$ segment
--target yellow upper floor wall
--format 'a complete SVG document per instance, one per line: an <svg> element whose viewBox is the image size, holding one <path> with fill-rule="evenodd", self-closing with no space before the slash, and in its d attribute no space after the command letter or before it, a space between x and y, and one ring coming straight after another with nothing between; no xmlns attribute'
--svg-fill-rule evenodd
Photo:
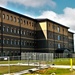
<svg viewBox="0 0 75 75"><path fill-rule="evenodd" d="M58 24L51 22L48 21L47 25L48 27L48 31L50 31L60 34L68 36L68 28L65 27L59 24Z"/></svg>
<svg viewBox="0 0 75 75"><path fill-rule="evenodd" d="M35 25L37 23L33 20L26 17L23 17L19 15L6 11L2 10L2 12L0 9L0 23L2 21L4 23L16 26L21 26L21 27L33 30L35 29ZM2 20L1 21L1 19L2 19Z"/></svg>

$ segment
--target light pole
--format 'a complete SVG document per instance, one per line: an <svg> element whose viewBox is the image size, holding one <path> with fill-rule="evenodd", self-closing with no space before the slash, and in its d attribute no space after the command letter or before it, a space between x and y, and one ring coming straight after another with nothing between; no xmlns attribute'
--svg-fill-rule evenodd
<svg viewBox="0 0 75 75"><path fill-rule="evenodd" d="M39 55L39 69L41 65L41 52Z"/></svg>
<svg viewBox="0 0 75 75"><path fill-rule="evenodd" d="M10 57L8 57L8 72L10 75Z"/></svg>
<svg viewBox="0 0 75 75"><path fill-rule="evenodd" d="M28 67L29 65L29 61L31 57L28 57Z"/></svg>
<svg viewBox="0 0 75 75"><path fill-rule="evenodd" d="M34 65L35 67L36 55L36 54L33 54Z"/></svg>

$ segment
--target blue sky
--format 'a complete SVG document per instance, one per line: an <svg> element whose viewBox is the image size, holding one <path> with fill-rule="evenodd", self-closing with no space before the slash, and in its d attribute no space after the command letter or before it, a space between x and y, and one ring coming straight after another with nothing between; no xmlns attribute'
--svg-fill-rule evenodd
<svg viewBox="0 0 75 75"><path fill-rule="evenodd" d="M7 0L8 2L6 6L4 7L6 7L14 11L15 11L25 14L25 13L31 15L37 16L41 15L43 11L46 11L51 10L59 14L63 13L63 9L67 8L65 7L75 8L75 3L74 5L75 1L75 0L53 0L51 1L55 2L55 7L54 5L52 6L51 4L51 7L48 3L48 5L46 4L42 6L40 6L40 5L36 7L37 6L32 7L34 6L25 6L24 4L18 3L20 2L17 0L18 2L14 2L9 0ZM36 2L37 4L37 0L35 0ZM31 0L32 1L34 2L35 1ZM49 0L46 1L48 2ZM40 2L42 3L41 0ZM15 1L16 0L14 0L14 1ZM44 0L42 0L42 1L43 1ZM30 0L29 0L29 1L30 1Z"/></svg>
<svg viewBox="0 0 75 75"><path fill-rule="evenodd" d="M14 11L22 14L27 15L31 17L38 18L47 18L53 20L66 26L70 27L70 31L73 31L75 34L75 0L1 0L0 2L0 6L1 6Z"/></svg>

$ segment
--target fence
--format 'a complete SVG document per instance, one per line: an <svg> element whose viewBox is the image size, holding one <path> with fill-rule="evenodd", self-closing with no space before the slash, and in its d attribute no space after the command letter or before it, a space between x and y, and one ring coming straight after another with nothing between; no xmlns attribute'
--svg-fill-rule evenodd
<svg viewBox="0 0 75 75"><path fill-rule="evenodd" d="M9 74L11 71L10 64L14 64L20 66L20 64L25 65L23 64L28 64L29 67L32 63L34 67L35 66L38 65L39 66L43 64L43 65L46 64L44 65L49 65L53 64L54 66L54 64L59 65L70 65L70 59L68 58L73 58L73 65L75 65L75 61L74 57L75 59L75 54L73 53L74 54L60 53L21 53L21 56L4 56L0 57L0 66L1 68L2 64L8 64L8 70Z"/></svg>

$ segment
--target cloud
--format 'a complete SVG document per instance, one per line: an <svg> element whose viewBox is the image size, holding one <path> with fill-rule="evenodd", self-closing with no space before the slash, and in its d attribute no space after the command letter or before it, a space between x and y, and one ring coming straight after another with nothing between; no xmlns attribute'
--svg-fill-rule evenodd
<svg viewBox="0 0 75 75"><path fill-rule="evenodd" d="M2 0L0 1L0 5L4 6L2 5L7 5L8 2L18 3L19 4L30 7L40 7L41 6L48 5L52 7L55 7L56 5L56 3L52 0Z"/></svg>
<svg viewBox="0 0 75 75"><path fill-rule="evenodd" d="M37 18L47 18L62 24L70 27L72 29L70 30L75 30L75 8L71 8L67 7L63 10L63 14L58 14L52 11L45 11Z"/></svg>
<svg viewBox="0 0 75 75"><path fill-rule="evenodd" d="M63 10L63 14L59 14L52 11L45 11L38 17L36 18L47 18L51 20L55 21L66 26L70 27L69 31L71 31L75 33L75 8L71 8L67 7ZM74 44L75 42L75 34L74 36ZM75 44L74 45L75 47Z"/></svg>
<svg viewBox="0 0 75 75"><path fill-rule="evenodd" d="M8 2L8 0L1 0L0 2L0 6L6 6Z"/></svg>

